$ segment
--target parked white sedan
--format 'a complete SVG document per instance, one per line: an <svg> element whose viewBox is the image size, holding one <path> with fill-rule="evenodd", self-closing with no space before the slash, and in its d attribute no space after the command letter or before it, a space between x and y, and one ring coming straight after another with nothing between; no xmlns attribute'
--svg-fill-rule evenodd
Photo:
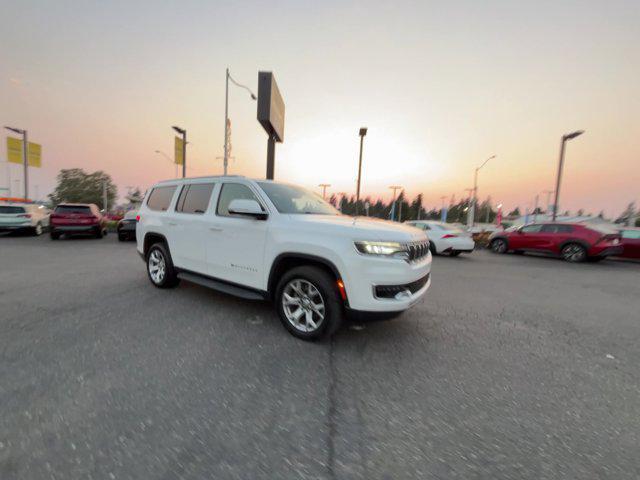
<svg viewBox="0 0 640 480"><path fill-rule="evenodd" d="M29 231L35 235L41 235L45 228L49 227L49 219L50 213L48 209L43 206L36 204L12 203L0 203L0 231Z"/></svg>
<svg viewBox="0 0 640 480"><path fill-rule="evenodd" d="M463 253L471 253L475 247L475 243L472 237L468 233L453 225L436 221L417 220L415 221L407 221L406 223L426 231L430 241L430 247L432 254L447 254L451 256L457 256Z"/></svg>

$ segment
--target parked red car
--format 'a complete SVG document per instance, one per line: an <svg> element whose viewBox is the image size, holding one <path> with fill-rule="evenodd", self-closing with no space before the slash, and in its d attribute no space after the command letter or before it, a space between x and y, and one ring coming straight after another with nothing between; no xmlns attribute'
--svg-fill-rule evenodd
<svg viewBox="0 0 640 480"><path fill-rule="evenodd" d="M626 228L620 229L621 239L621 243L623 247L623 251L620 256L628 258L640 259L640 228L624 227Z"/></svg>
<svg viewBox="0 0 640 480"><path fill-rule="evenodd" d="M530 224L518 228L495 232L490 238L489 244L492 251L496 253L506 253L510 251L519 253L526 252L537 252L559 256L568 262L580 262L586 260L596 261L612 255L620 255L623 251L620 233L604 225L577 223L546 223L542 224Z"/></svg>
<svg viewBox="0 0 640 480"><path fill-rule="evenodd" d="M56 240L63 234L69 235L80 234L90 234L98 238L102 238L107 232L107 228L106 220L100 212L98 208L95 204L77 204L68 203L58 205L50 217L50 235L51 239Z"/></svg>

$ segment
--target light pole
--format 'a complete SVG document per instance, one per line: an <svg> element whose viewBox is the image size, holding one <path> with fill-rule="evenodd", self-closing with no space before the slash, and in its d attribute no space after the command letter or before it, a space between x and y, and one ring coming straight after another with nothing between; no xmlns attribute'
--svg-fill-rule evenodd
<svg viewBox="0 0 640 480"><path fill-rule="evenodd" d="M230 76L229 67L226 70L225 95L225 126L224 149L224 174L226 177L228 170L229 148L229 130L230 122L228 114L229 92L229 81L235 84L235 85L248 91L252 100L257 100L256 96L248 87L237 82Z"/></svg>
<svg viewBox="0 0 640 480"><path fill-rule="evenodd" d="M550 197L554 192L554 190L544 190L541 192L547 195L546 199L545 210L545 214L548 215L549 211L550 201Z"/></svg>
<svg viewBox="0 0 640 480"><path fill-rule="evenodd" d="M162 151L158 150L155 150L155 153L160 155L164 157L170 162L175 164L175 178L178 178L178 164L174 163L176 162L170 158L167 154Z"/></svg>
<svg viewBox="0 0 640 480"><path fill-rule="evenodd" d="M363 144L363 140L367 133L367 127L362 127L359 131L360 140L359 161L357 182L356 203L356 217L359 212L359 201L360 195L361 175L362 164Z"/></svg>
<svg viewBox="0 0 640 480"><path fill-rule="evenodd" d="M470 207L470 209L467 220L468 227L472 227L474 223L475 217L475 211L477 200L477 183L478 173L481 168L490 160L496 158L496 155L492 155L483 162L480 166L475 169L474 181L473 196Z"/></svg>
<svg viewBox="0 0 640 480"><path fill-rule="evenodd" d="M577 131L563 135L561 142L559 163L556 184L554 205L553 206L553 222L555 222L557 217L557 213L559 198L561 179L564 160L565 149L565 145L568 140L571 140L583 134L584 132L582 129Z"/></svg>
<svg viewBox="0 0 640 480"><path fill-rule="evenodd" d="M392 220L395 220L396 212L395 213L396 194L397 190L401 189L404 187L397 185L393 185L388 187L393 190L393 197L392 206L393 216Z"/></svg>
<svg viewBox="0 0 640 480"><path fill-rule="evenodd" d="M329 187L331 187L331 184L330 184L323 183L318 185L321 189L322 187L322 193L323 199L326 199L326 189Z"/></svg>
<svg viewBox="0 0 640 480"><path fill-rule="evenodd" d="M27 130L23 129L14 128L14 127L5 126L5 129L9 130L22 136L23 148L23 159L24 181L24 199L26 200L28 197L28 137Z"/></svg>
<svg viewBox="0 0 640 480"><path fill-rule="evenodd" d="M182 143L183 156L182 173L182 177L185 178L186 176L186 155L187 135L186 130L176 126L172 126L173 129L178 133L182 135L183 145Z"/></svg>

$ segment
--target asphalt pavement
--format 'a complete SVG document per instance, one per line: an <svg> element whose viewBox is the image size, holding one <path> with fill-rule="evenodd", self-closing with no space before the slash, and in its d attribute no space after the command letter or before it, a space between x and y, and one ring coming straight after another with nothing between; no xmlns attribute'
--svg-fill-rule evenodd
<svg viewBox="0 0 640 480"><path fill-rule="evenodd" d="M348 326L330 341L308 344L286 333L270 304L236 299L184 282L173 291L152 288L133 243L118 243L113 233L106 238L51 241L48 237L0 237L0 480L27 479L616 479L640 479L640 264L607 260L598 264L570 264L554 259L478 252L457 258L435 257L433 268L433 285L425 301L394 321Z"/></svg>

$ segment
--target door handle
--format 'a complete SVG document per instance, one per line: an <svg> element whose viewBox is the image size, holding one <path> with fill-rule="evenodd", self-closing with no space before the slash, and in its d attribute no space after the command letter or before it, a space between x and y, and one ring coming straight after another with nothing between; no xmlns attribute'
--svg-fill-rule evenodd
<svg viewBox="0 0 640 480"><path fill-rule="evenodd" d="M214 226L210 227L209 226L209 230L213 232L220 232L224 230L220 227Z"/></svg>
<svg viewBox="0 0 640 480"><path fill-rule="evenodd" d="M178 224L174 222L168 222L168 225L171 226L175 226Z"/></svg>

